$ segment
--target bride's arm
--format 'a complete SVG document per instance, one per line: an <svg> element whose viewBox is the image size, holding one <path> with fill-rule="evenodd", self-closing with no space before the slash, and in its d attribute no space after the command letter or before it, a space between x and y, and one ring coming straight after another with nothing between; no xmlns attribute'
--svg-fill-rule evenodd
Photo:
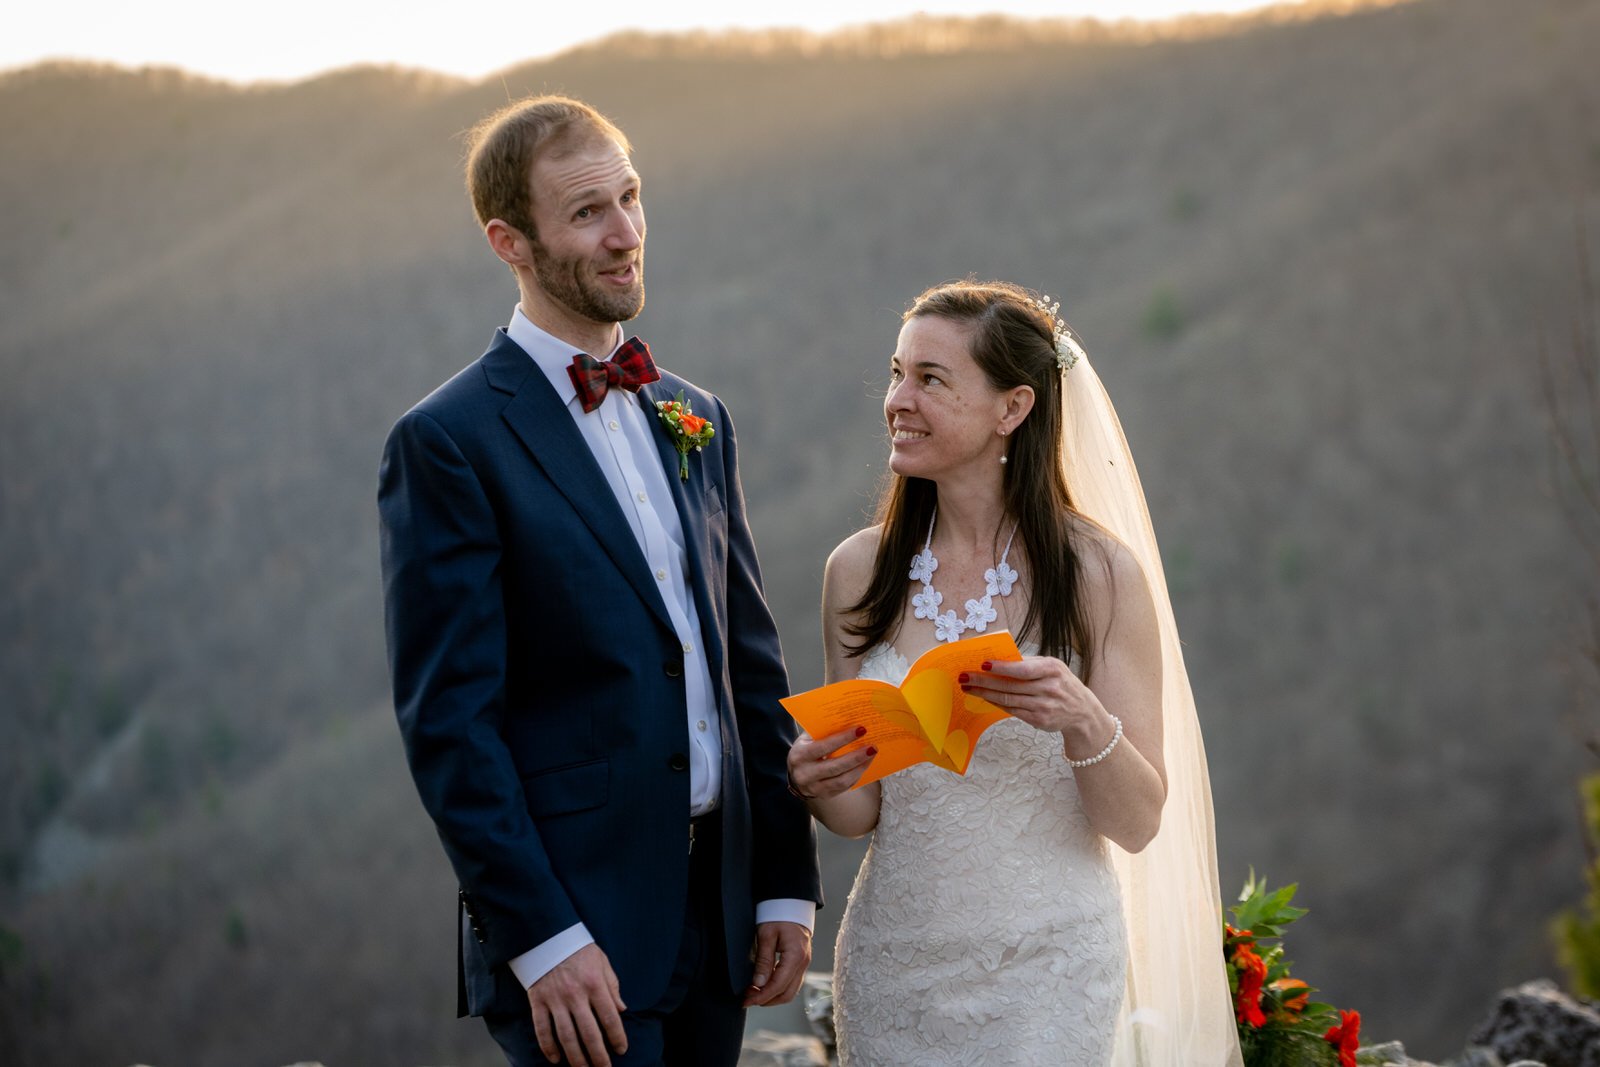
<svg viewBox="0 0 1600 1067"><path fill-rule="evenodd" d="M836 758L830 754L856 739L853 729L834 736L815 740L803 733L790 749L789 772L792 785L804 798L813 815L834 834L855 839L872 832L878 821L881 792L877 782L851 790L876 751L866 747ZM853 535L837 547L827 560L823 582L822 613L826 684L856 677L861 659L847 656L844 608L858 601L869 580L878 531L868 528Z"/></svg>
<svg viewBox="0 0 1600 1067"><path fill-rule="evenodd" d="M1102 761L1073 769L1083 807L1092 828L1132 853L1142 850L1158 831L1167 790L1162 737L1162 656L1159 624L1143 570L1126 547L1112 541L1105 566L1086 560L1085 573L1090 622L1100 639L1088 687L1079 687L1099 705L1099 715L1087 714L1063 731L1063 752L1069 760L1089 759L1101 753L1115 735L1113 715L1122 722L1123 738Z"/></svg>
<svg viewBox="0 0 1600 1067"><path fill-rule="evenodd" d="M1038 729L1061 734L1063 759L1093 762L1073 769L1081 803L1091 827L1129 852L1141 851L1158 831L1167 790L1162 748L1162 659L1159 626L1145 576L1135 557L1119 542L1104 541L1104 551L1085 552L1083 586L1089 626L1097 638L1088 686L1054 657L1030 657L1018 663L995 662L988 671L971 675L965 689L993 702Z"/></svg>

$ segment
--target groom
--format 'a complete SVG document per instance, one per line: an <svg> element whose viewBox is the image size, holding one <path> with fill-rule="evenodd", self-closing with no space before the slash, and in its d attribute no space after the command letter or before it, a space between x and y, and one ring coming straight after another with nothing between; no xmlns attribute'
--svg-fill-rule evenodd
<svg viewBox="0 0 1600 1067"><path fill-rule="evenodd" d="M459 881L459 1011L483 1016L511 1063L734 1065L739 1055L745 1007L791 1000L806 970L819 883L814 831L805 807L786 790L786 754L795 730L778 703L788 684L745 516L731 419L718 398L655 366L645 345L619 328L643 308L644 213L626 136L580 101L547 96L513 104L479 124L467 163L468 191L490 247L516 277L521 301L484 354L401 417L384 448L379 490L388 646L396 710L412 774ZM678 395L696 418L709 419L710 440L697 452L657 411Z"/></svg>

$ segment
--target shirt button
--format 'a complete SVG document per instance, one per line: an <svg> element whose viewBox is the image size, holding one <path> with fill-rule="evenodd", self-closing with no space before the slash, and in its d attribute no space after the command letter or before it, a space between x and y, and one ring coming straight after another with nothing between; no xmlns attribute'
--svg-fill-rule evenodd
<svg viewBox="0 0 1600 1067"><path fill-rule="evenodd" d="M666 580L667 572L663 569L659 569L654 573L659 580Z"/></svg>
<svg viewBox="0 0 1600 1067"><path fill-rule="evenodd" d="M642 503L647 501L647 496L645 492L639 491L636 495L637 500Z"/></svg>
<svg viewBox="0 0 1600 1067"><path fill-rule="evenodd" d="M682 647L684 652L688 654L692 653L693 649L690 643L685 642Z"/></svg>
<svg viewBox="0 0 1600 1067"><path fill-rule="evenodd" d="M698 731L705 732L708 728L708 724L705 720L701 720L696 723Z"/></svg>
<svg viewBox="0 0 1600 1067"><path fill-rule="evenodd" d="M609 429L616 431L620 429L619 423L615 420L611 420L608 424Z"/></svg>

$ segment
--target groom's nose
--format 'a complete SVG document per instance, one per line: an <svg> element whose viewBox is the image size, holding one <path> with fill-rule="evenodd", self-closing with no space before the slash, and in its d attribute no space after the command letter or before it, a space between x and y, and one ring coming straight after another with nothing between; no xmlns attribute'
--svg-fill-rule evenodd
<svg viewBox="0 0 1600 1067"><path fill-rule="evenodd" d="M607 247L614 251L629 251L642 246L645 234L645 222L642 210L636 212L622 211L613 212L614 223L606 240Z"/></svg>

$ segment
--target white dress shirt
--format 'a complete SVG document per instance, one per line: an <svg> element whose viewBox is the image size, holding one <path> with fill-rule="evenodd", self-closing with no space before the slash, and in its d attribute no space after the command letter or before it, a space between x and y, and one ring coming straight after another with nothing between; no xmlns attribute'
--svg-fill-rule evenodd
<svg viewBox="0 0 1600 1067"><path fill-rule="evenodd" d="M620 388L609 390L599 407L585 414L566 368L580 350L538 328L517 307L508 326L509 338L530 355L562 400L605 477L657 581L684 655L683 679L688 713L691 817L713 810L721 789L721 731L698 614L689 587L686 541L654 438L654 414L637 394ZM594 939L581 922L510 961L511 968L525 988ZM787 921L813 927L815 903L801 900L770 900L757 904L756 922ZM596 359L610 358L624 338L619 324L607 353L588 353Z"/></svg>

